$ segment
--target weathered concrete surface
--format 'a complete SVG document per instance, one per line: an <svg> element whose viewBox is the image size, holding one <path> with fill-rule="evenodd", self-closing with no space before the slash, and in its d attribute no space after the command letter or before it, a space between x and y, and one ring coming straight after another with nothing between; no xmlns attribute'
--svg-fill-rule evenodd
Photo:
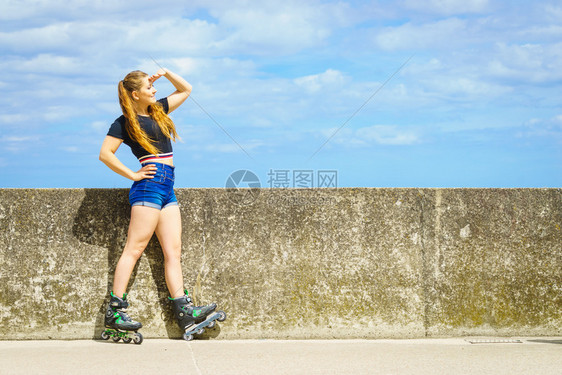
<svg viewBox="0 0 562 375"><path fill-rule="evenodd" d="M216 302L229 313L229 319L209 334L219 338L407 338L433 336L484 335L560 335L562 331L562 189L379 189L261 190L256 202L244 205L233 203L233 193L224 189L177 189L183 220L183 265L186 284L199 302ZM97 338L103 327L103 312L116 263L126 239L129 211L126 189L2 189L0 193L0 339ZM177 337L181 334L172 320L163 273L163 257L157 241L152 240L133 274L130 285L130 314L142 322L144 337Z"/></svg>
<svg viewBox="0 0 562 375"><path fill-rule="evenodd" d="M432 335L455 334L509 334L514 330L530 334L534 332L541 333L550 326L559 332L562 328L562 195L560 189L542 190L515 189L511 190L435 190L435 209L429 223L434 233L426 245L428 249L427 272L429 301L427 318L428 333Z"/></svg>

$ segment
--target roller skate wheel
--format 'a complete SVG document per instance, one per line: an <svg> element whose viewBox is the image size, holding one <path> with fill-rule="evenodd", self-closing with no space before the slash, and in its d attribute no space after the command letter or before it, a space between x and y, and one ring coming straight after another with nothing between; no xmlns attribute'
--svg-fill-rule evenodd
<svg viewBox="0 0 562 375"><path fill-rule="evenodd" d="M216 326L216 321L214 320L210 322L208 326L210 329L214 328L215 324Z"/></svg>
<svg viewBox="0 0 562 375"><path fill-rule="evenodd" d="M193 336L192 334L184 333L183 338L184 340L189 341L193 340Z"/></svg>
<svg viewBox="0 0 562 375"><path fill-rule="evenodd" d="M204 332L205 331L204 328L200 328L202 329L197 330L196 334L198 335L202 335Z"/></svg>
<svg viewBox="0 0 562 375"><path fill-rule="evenodd" d="M107 332L108 331L103 331L101 335L101 339L106 340L108 340L110 337Z"/></svg>
<svg viewBox="0 0 562 375"><path fill-rule="evenodd" d="M138 333L135 333L133 340L134 343L139 345L143 342L143 338L142 334L137 332Z"/></svg>
<svg viewBox="0 0 562 375"><path fill-rule="evenodd" d="M220 311L218 312L219 316L217 319L219 322L222 322L226 320L227 316L225 312L224 311Z"/></svg>
<svg viewBox="0 0 562 375"><path fill-rule="evenodd" d="M124 343L129 343L134 339L131 337L127 337L122 339Z"/></svg>
<svg viewBox="0 0 562 375"><path fill-rule="evenodd" d="M112 340L117 343L118 342L119 342L121 338L118 336L114 336L113 335Z"/></svg>

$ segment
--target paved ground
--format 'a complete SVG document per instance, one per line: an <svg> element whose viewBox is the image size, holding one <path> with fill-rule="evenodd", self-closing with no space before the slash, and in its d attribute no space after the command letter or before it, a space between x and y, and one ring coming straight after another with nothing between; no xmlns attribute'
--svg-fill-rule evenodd
<svg viewBox="0 0 562 375"><path fill-rule="evenodd" d="M383 340L276 341L272 340L212 341L195 341L146 339L141 345L96 341L0 341L0 374L179 374L265 374L269 375L286 374L431 374L562 374L562 337L556 338L530 338L520 339L521 343L495 343L493 338L484 343L472 344L465 339Z"/></svg>

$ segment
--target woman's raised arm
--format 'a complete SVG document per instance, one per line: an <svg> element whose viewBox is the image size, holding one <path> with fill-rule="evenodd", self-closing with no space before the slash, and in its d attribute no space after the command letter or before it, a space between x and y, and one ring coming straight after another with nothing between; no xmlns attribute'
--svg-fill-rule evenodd
<svg viewBox="0 0 562 375"><path fill-rule="evenodd" d="M169 109L169 113L170 113L179 107L189 96L192 90L192 86L187 81L177 74L170 71L169 69L161 68L158 72L150 77L149 80L152 83L158 79L163 76L167 78L177 90L167 97L168 101Z"/></svg>

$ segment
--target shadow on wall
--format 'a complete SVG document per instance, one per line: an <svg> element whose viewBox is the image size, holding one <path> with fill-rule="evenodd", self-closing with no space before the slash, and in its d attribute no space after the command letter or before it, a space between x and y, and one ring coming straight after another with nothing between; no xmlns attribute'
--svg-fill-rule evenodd
<svg viewBox="0 0 562 375"><path fill-rule="evenodd" d="M81 242L107 249L107 286L106 295L96 314L95 328L91 339L100 339L101 333L104 329L104 318L109 298L109 294L112 289L114 272L127 238L127 234L130 217L130 207L128 201L128 189L84 189L85 196L78 210L72 229L74 236ZM166 286L163 267L164 261L162 251L155 234L144 251L144 255L148 260L152 276L157 288L159 302L161 309L161 316L164 321L168 337L173 338L181 337L181 333L175 323L168 298L169 294ZM133 271L127 289L130 290L137 276L139 261ZM142 322L142 317L134 317Z"/></svg>

